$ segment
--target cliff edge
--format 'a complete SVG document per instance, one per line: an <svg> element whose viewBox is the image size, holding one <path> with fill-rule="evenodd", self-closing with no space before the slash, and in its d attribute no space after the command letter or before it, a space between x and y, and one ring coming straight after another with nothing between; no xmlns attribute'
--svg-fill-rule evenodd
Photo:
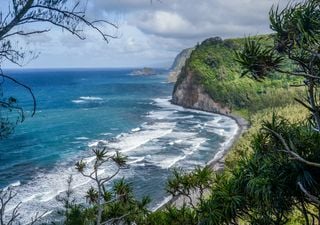
<svg viewBox="0 0 320 225"><path fill-rule="evenodd" d="M178 76L180 73L184 65L185 65L186 61L190 56L192 52L195 48L187 48L180 52L176 57L173 64L172 65L170 69L170 72L168 78L168 82L173 83L175 83L177 80Z"/></svg>
<svg viewBox="0 0 320 225"><path fill-rule="evenodd" d="M227 114L237 111L240 113L253 113L257 111L278 106L284 106L295 103L293 99L299 95L300 89L288 89L288 83L301 83L300 77L291 77L276 73L267 81L263 82L256 82L248 77L241 77L242 69L240 65L235 59L235 51L240 50L245 42L245 38L229 39L222 39L218 37L214 37L208 39L197 45L185 63L175 85L172 98L172 103L191 108L218 113ZM253 37L260 41L267 46L273 43L267 34Z"/></svg>
<svg viewBox="0 0 320 225"><path fill-rule="evenodd" d="M206 91L204 86L199 83L198 76L195 72L191 70L186 67L184 67L181 72L178 80L175 86L172 97L172 103L188 108L196 109L211 112L225 114L229 114L231 110L227 107L223 107L220 103L214 101Z"/></svg>
<svg viewBox="0 0 320 225"><path fill-rule="evenodd" d="M198 45L197 47L192 49L189 53L190 53L189 57L184 60L184 64L180 67L182 68L177 77L176 82L172 96L172 103L188 108L196 109L211 112L224 114L228 114L232 111L228 107L224 106L220 103L215 101L208 93L205 87L201 82L201 76L200 72L194 69L190 66L192 60L195 60L191 56L193 53L193 51L197 52L199 47ZM202 42L201 46L206 45L215 45L223 42L221 38L217 37L213 38L210 38ZM180 54L176 57L179 58Z"/></svg>

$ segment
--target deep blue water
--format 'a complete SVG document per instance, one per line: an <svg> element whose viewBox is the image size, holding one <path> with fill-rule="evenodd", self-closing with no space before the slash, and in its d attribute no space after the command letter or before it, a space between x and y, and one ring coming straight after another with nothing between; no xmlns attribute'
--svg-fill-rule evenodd
<svg viewBox="0 0 320 225"><path fill-rule="evenodd" d="M153 200L151 207L155 207L164 200L167 195L164 190L165 182L173 167L182 167L186 169L191 169L198 165L202 165L212 159L216 153L226 147L237 128L234 121L222 116L194 111L171 105L169 101L173 85L166 83L167 71L159 71L159 75L144 77L130 75L132 69L61 69L57 70L10 70L5 72L32 88L37 100L37 114L32 118L28 117L25 122L17 127L14 133L10 138L0 141L0 188L13 185L18 193L17 201L23 201L21 217L25 219L30 211L52 210L59 206L54 197L65 190L66 180L71 173L74 177L74 187L79 197L90 185L89 181L74 172L73 165L77 160L84 159L90 162L91 153L90 148L96 146L99 142L112 150L118 150L128 156L129 168L122 171L119 177L124 176L133 186L137 196L150 195ZM18 97L30 116L31 100L26 91L17 87L12 87L9 82L4 90L8 94ZM109 173L107 167L103 173Z"/></svg>

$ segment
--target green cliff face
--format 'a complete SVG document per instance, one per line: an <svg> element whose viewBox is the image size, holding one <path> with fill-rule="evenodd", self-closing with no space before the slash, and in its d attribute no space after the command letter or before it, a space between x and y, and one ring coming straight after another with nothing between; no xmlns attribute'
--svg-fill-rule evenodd
<svg viewBox="0 0 320 225"><path fill-rule="evenodd" d="M264 108L283 106L294 103L294 96L298 95L303 91L297 88L291 88L290 85L297 83L301 80L295 77L289 77L275 73L272 78L261 82L257 82L245 77L241 78L241 72L240 67L235 58L235 52L240 49L243 44L245 39L231 39L223 40L217 37L215 38L210 38L197 45L181 72L176 83L173 94L173 103L187 107L200 109L208 111L227 113L231 111L242 111L255 112ZM258 36L255 38L262 38L266 45L271 45L272 43L269 36ZM287 64L288 68L294 65Z"/></svg>

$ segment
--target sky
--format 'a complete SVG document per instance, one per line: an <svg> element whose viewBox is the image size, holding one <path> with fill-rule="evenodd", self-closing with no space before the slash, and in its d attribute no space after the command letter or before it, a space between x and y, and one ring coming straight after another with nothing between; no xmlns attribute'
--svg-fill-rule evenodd
<svg viewBox="0 0 320 225"><path fill-rule="evenodd" d="M95 31L87 30L87 40L80 40L64 31L53 28L51 32L27 38L23 43L28 48L40 53L39 57L23 66L29 68L63 68L102 67L106 68L117 67L156 67L169 68L177 54L182 50L193 46L209 37L219 36L223 38L241 37L251 35L270 33L268 18L268 13L271 7L278 4L282 6L288 4L289 0L152 0L97 0L89 0L87 14L90 18L105 19L118 25L118 29L106 27L108 33L118 36L107 44ZM16 67L6 62L5 67Z"/></svg>

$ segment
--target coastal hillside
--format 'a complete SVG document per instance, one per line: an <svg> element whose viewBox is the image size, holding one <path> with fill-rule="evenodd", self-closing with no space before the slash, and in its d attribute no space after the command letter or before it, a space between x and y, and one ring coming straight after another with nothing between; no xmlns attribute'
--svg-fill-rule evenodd
<svg viewBox="0 0 320 225"><path fill-rule="evenodd" d="M294 97L301 94L300 89L290 87L291 84L299 83L299 78L281 75L277 73L273 75L272 79L265 80L264 82L256 82L249 78L240 76L241 72L240 66L235 59L235 52L240 49L246 38L232 39L228 39L224 40L218 37L208 39L197 45L186 62L178 78L174 88L172 100L174 104L181 105L185 107L226 114L236 111L243 115L249 112L255 112L262 109L288 105L294 103ZM265 45L272 45L271 37L267 36L258 36L254 38L261 39ZM287 63L285 66L292 70L293 65Z"/></svg>
<svg viewBox="0 0 320 225"><path fill-rule="evenodd" d="M168 81L171 83L175 83L177 80L178 76L180 73L182 69L185 64L186 60L190 57L191 54L194 49L195 48L188 48L183 50L176 56L176 57L170 69L169 78L168 76Z"/></svg>

